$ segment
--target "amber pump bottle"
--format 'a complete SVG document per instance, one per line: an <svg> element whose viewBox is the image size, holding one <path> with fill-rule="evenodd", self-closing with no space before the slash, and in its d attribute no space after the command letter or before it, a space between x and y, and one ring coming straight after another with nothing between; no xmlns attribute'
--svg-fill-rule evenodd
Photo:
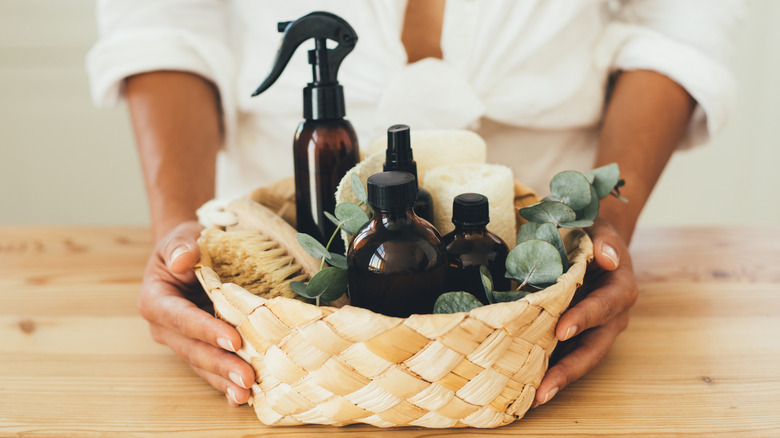
<svg viewBox="0 0 780 438"><path fill-rule="evenodd" d="M478 298L484 304L489 304L481 281L480 266L486 265L491 274L494 284L494 290L501 291L509 291L511 285L510 280L505 277L505 266L509 248L503 240L486 229L489 219L489 205L488 200L484 195L473 193L466 193L456 197L453 202L453 214L452 219L455 229L442 238L448 254L447 291L466 291Z"/></svg>
<svg viewBox="0 0 780 438"><path fill-rule="evenodd" d="M308 60L312 67L313 80L303 90L303 105L304 121L298 126L293 143L297 227L298 231L309 234L325 245L337 227L325 217L325 211L333 213L335 206L335 192L341 179L359 160L359 148L356 134L350 122L345 119L345 108L343 88L337 80L338 70L342 61L353 49L357 41L357 34L346 21L336 15L325 12L313 12L294 21L279 23L278 30L285 33L274 64L268 76L252 95L256 96L266 90L278 79L298 46L309 39L314 39L315 49L308 52ZM341 239L334 239L329 250L343 254L344 248ZM332 49L327 48L327 39L335 41L338 45Z"/></svg>
<svg viewBox="0 0 780 438"><path fill-rule="evenodd" d="M357 232L347 251L349 290L352 305L369 309L375 312L397 317L407 317L413 314L431 313L436 299L444 290L447 265L447 256L439 234L431 224L417 216L413 210L417 189L414 176L409 173L391 171L373 175L367 180L368 203L375 211L372 220Z"/></svg>
<svg viewBox="0 0 780 438"><path fill-rule="evenodd" d="M398 124L390 127L387 131L387 139L386 160L383 166L383 171L401 171L413 174L416 180L418 179L417 169L417 165L413 158L413 154L411 145L410 126ZM417 215L429 222L434 222L433 200L431 194L427 191L419 186L419 181L417 181L418 185L414 206L414 210Z"/></svg>

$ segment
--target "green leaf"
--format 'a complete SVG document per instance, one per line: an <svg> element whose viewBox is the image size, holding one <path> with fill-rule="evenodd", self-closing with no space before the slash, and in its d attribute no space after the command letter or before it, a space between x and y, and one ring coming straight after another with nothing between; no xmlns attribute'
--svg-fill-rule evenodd
<svg viewBox="0 0 780 438"><path fill-rule="evenodd" d="M439 296L434 305L433 313L447 313L468 312L475 308L482 307L483 305L478 299L469 293L461 291L455 292L448 292Z"/></svg>
<svg viewBox="0 0 780 438"><path fill-rule="evenodd" d="M293 281L289 283L291 289L297 294L301 296L306 297L306 284L302 282L298 281Z"/></svg>
<svg viewBox="0 0 780 438"><path fill-rule="evenodd" d="M303 249L312 256L316 258L327 258L329 255L329 251L321 243L311 236L307 234L302 233L298 233L296 237L298 242Z"/></svg>
<svg viewBox="0 0 780 438"><path fill-rule="evenodd" d="M590 172L587 172L583 173L583 174L590 184L592 185L594 181L595 177L591 170Z"/></svg>
<svg viewBox="0 0 780 438"><path fill-rule="evenodd" d="M597 194L595 188L591 186L590 189L592 193L592 200L590 204L583 209L577 212L577 220L595 220L598 215L599 209L599 199Z"/></svg>
<svg viewBox="0 0 780 438"><path fill-rule="evenodd" d="M555 198L575 210L579 210L585 207L591 203L591 197L590 184L584 175L579 172L573 171L563 171L554 176L550 183L551 194Z"/></svg>
<svg viewBox="0 0 780 438"><path fill-rule="evenodd" d="M523 298L527 295L531 293L527 291L505 291L507 292L499 291L493 291L494 297L496 303L507 302L515 301Z"/></svg>
<svg viewBox="0 0 780 438"><path fill-rule="evenodd" d="M593 220L576 220L571 222L561 223L559 226L562 228L586 228L591 226L595 223L594 222Z"/></svg>
<svg viewBox="0 0 780 438"><path fill-rule="evenodd" d="M507 273L513 278L521 283L521 288L525 283L540 287L545 287L555 283L563 272L563 267L560 254L557 248L548 242L540 239L534 239L519 243L509 254L506 263Z"/></svg>
<svg viewBox="0 0 780 438"><path fill-rule="evenodd" d="M369 221L368 217L362 209L362 208L355 204L349 203L341 203L335 206L335 215L339 220L344 222L343 229L350 234L355 234L364 225Z"/></svg>
<svg viewBox="0 0 780 438"><path fill-rule="evenodd" d="M365 203L367 202L367 195L366 190L361 181L357 173L353 172L350 177L350 181L354 195L360 202Z"/></svg>
<svg viewBox="0 0 780 438"><path fill-rule="evenodd" d="M492 275L486 265L481 265L479 269L482 285L489 303L492 304L494 303L493 296L492 298L493 284Z"/></svg>
<svg viewBox="0 0 780 438"><path fill-rule="evenodd" d="M319 297L320 301L328 303L335 300L342 296L346 291L348 282L346 270L334 267L329 267L323 269L313 276L309 282L306 289L306 294L307 298L314 298Z"/></svg>
<svg viewBox="0 0 780 438"><path fill-rule="evenodd" d="M340 225L342 221L341 221L330 213L326 211L324 211L324 215L335 225L338 226Z"/></svg>
<svg viewBox="0 0 780 438"><path fill-rule="evenodd" d="M565 248L562 241L560 234L554 224L548 223L540 224L532 222L529 222L522 225L518 234L517 243L519 243L533 239L540 239L548 242L557 248L560 254L564 273L568 268L568 260Z"/></svg>
<svg viewBox="0 0 780 438"><path fill-rule="evenodd" d="M615 187L619 181L620 172L617 163L612 163L607 165L597 168L585 173L586 177L591 176L593 180L592 184L598 195L599 199L602 199L608 195Z"/></svg>
<svg viewBox="0 0 780 438"><path fill-rule="evenodd" d="M344 255L332 252L331 251L327 260L327 261L331 266L342 269L347 269L347 259Z"/></svg>
<svg viewBox="0 0 780 438"><path fill-rule="evenodd" d="M548 223L546 224L540 224L536 231L535 238L543 240L553 245L559 252L561 260L563 273L568 270L568 258L559 230L552 224Z"/></svg>
<svg viewBox="0 0 780 438"><path fill-rule="evenodd" d="M538 228L541 224L534 222L528 222L523 224L520 229L517 236L516 243L520 243L524 241L536 238L536 232Z"/></svg>
<svg viewBox="0 0 780 438"><path fill-rule="evenodd" d="M520 209L520 214L526 219L532 222L541 223L552 223L556 226L563 222L570 222L576 219L576 214L574 210L567 205L560 202L552 201L542 201L542 202Z"/></svg>

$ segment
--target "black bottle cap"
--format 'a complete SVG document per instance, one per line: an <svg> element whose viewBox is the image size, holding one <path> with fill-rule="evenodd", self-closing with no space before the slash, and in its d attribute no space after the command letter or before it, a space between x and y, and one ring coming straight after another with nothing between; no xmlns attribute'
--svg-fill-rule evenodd
<svg viewBox="0 0 780 438"><path fill-rule="evenodd" d="M345 108L343 88L341 85L319 86L309 84L304 90L304 118L307 120L325 120L340 119L345 116Z"/></svg>
<svg viewBox="0 0 780 438"><path fill-rule="evenodd" d="M383 166L383 170L388 171L397 171L410 172L416 179L417 175L417 168L416 163L413 158L410 136L410 128L408 125L398 124L390 127L387 131L387 139L386 160Z"/></svg>
<svg viewBox="0 0 780 438"><path fill-rule="evenodd" d="M368 202L372 207L385 210L394 210L411 208L415 202L417 191L416 179L411 173L396 171L388 171L375 174L368 178L367 187Z"/></svg>
<svg viewBox="0 0 780 438"><path fill-rule="evenodd" d="M489 215L489 207L488 198L483 195L475 193L465 193L457 196L453 202L453 211L452 222L456 225L472 226L477 225L486 225L490 222Z"/></svg>

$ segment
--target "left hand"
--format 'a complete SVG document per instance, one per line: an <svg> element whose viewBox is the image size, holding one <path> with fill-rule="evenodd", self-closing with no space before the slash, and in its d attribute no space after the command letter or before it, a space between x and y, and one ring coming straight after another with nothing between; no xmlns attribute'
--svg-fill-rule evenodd
<svg viewBox="0 0 780 438"><path fill-rule="evenodd" d="M585 292L587 295L571 307L561 316L556 329L556 337L561 341L569 341L559 345L559 349L568 350L557 362L549 368L536 392L534 406L543 404L551 400L557 392L595 368L607 354L619 333L623 331L628 325L630 307L635 303L639 292L627 246L614 227L608 220L600 218L587 230L593 242L595 259L585 278L585 284L577 293Z"/></svg>

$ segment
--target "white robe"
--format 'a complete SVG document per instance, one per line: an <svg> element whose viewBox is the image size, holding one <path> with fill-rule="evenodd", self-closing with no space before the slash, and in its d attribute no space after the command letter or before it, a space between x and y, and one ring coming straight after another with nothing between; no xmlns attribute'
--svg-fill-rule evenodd
<svg viewBox="0 0 780 438"><path fill-rule="evenodd" d="M86 58L94 103L106 107L121 101L123 79L133 74L157 70L178 70L196 73L214 82L219 90L226 131L225 144L218 158L217 197L232 198L277 179L292 175L292 136L302 117L302 89L312 78L306 55L313 42L301 46L276 84L255 99L249 96L268 73L281 39L276 22L293 20L315 10L327 10L345 18L360 37L355 49L343 62L338 78L345 90L347 117L356 129L360 143L366 146L392 124L407 123L414 129L474 129L488 141L488 161L510 166L518 179L543 192L554 173L566 169L585 170L593 166L609 74L620 70L647 69L660 72L683 86L699 103L680 147L704 143L724 126L730 109L735 86L728 65L744 10L743 0L481 0L447 0L441 42L443 60L428 59L409 65L400 37L406 2L402 0L273 0L99 0L97 13L101 37Z"/></svg>

